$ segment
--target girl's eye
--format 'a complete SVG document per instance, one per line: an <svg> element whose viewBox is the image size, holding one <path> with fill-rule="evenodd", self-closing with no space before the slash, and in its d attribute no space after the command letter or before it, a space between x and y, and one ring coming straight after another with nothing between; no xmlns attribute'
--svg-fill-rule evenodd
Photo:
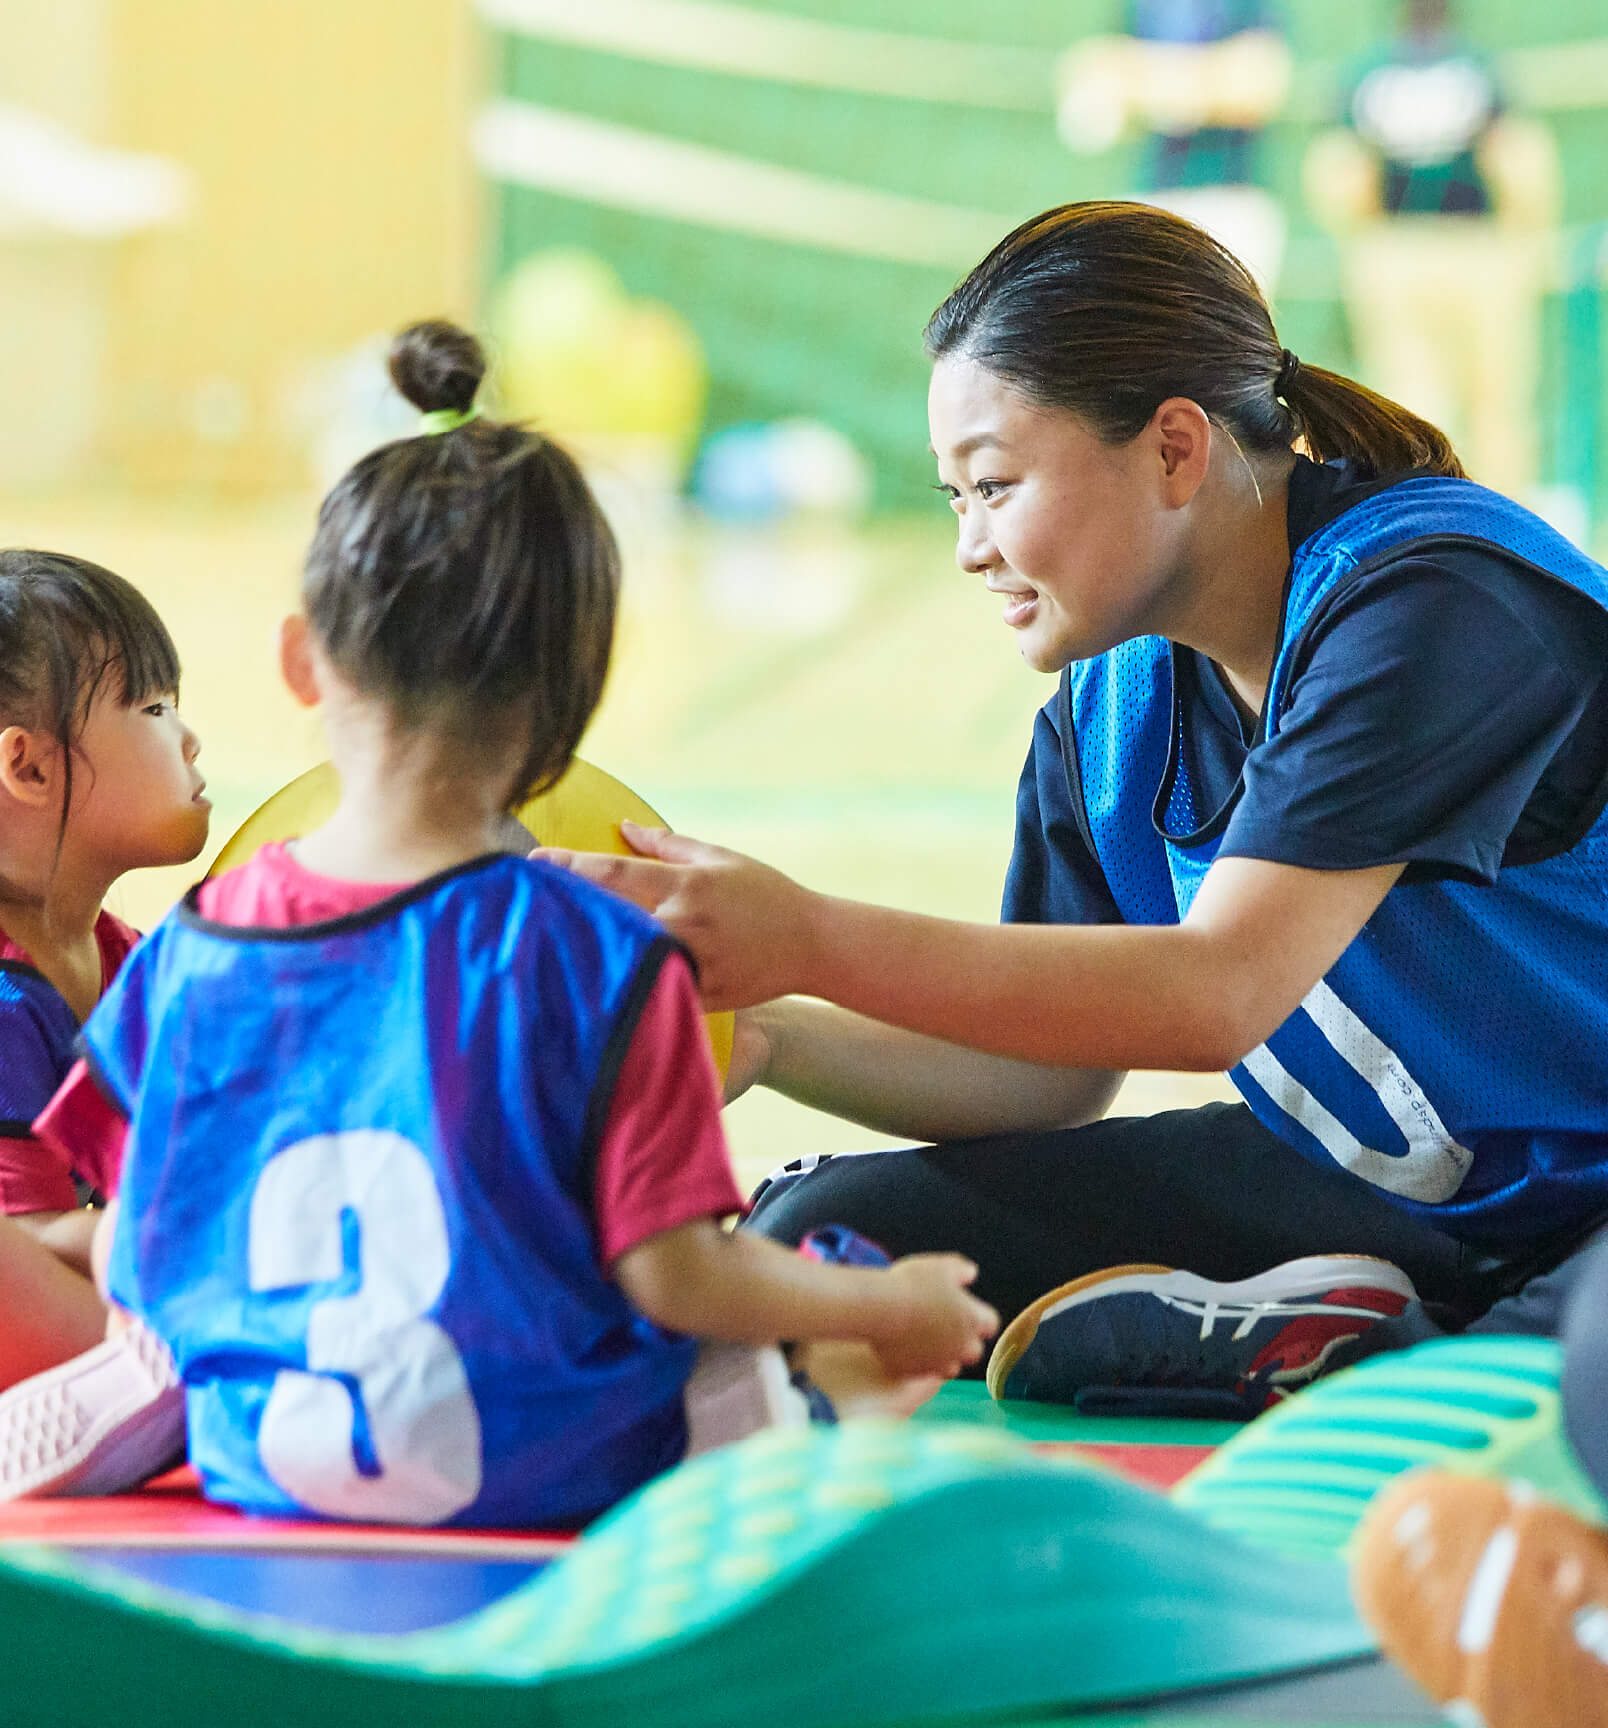
<svg viewBox="0 0 1608 1728"><path fill-rule="evenodd" d="M143 713L155 717L160 717L170 709L171 703L165 699L144 706Z"/></svg>

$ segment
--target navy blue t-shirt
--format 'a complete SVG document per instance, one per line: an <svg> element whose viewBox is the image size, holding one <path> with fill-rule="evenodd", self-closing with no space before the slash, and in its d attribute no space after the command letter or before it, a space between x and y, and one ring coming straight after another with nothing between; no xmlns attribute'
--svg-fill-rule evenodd
<svg viewBox="0 0 1608 1728"><path fill-rule="evenodd" d="M1589 598L1495 548L1439 548L1401 556L1343 586L1309 627L1276 738L1263 740L1259 721L1243 714L1214 663L1192 650L1175 646L1173 661L1183 740L1203 808L1231 808L1219 856L1246 856L1311 868L1354 869L1405 861L1405 880L1459 879L1489 884L1499 868L1569 849L1608 799L1608 615ZM1006 880L1002 918L1015 922L1093 923L1121 921L1100 867L1085 839L1051 702L1039 715L1018 792L1015 848ZM1298 457L1288 488L1290 553L1331 519L1391 481L1361 480L1346 462L1320 466Z"/></svg>

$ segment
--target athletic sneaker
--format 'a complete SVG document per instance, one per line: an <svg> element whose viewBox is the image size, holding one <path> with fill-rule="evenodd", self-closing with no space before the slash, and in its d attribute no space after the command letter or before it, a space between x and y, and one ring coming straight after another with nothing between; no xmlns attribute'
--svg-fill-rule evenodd
<svg viewBox="0 0 1608 1728"><path fill-rule="evenodd" d="M1219 1283L1164 1266L1132 1265L1104 1269L1051 1291L1022 1312L1002 1333L990 1357L986 1381L993 1397L1067 1403L1087 1414L1192 1415L1247 1419L1321 1374L1335 1352L1383 1319L1398 1316L1417 1295L1408 1277L1392 1264L1364 1256L1300 1258L1238 1283Z"/></svg>
<svg viewBox="0 0 1608 1728"><path fill-rule="evenodd" d="M1352 1584L1362 1614L1378 1633L1386 1653L1446 1709L1451 1722L1486 1728L1608 1728L1608 1534L1541 1500L1526 1486L1428 1472L1402 1478L1374 1501L1358 1532Z"/></svg>
<svg viewBox="0 0 1608 1728"><path fill-rule="evenodd" d="M102 1495L125 1491L182 1462L185 1454L184 1390L170 1353L158 1338L136 1320L127 1327L95 1348L13 1386L0 1396L0 1501L35 1496Z"/></svg>

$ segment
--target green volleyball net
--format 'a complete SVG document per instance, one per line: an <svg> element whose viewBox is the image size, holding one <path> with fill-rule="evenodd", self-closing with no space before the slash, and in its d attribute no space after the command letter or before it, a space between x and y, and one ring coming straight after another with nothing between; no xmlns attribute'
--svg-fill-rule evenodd
<svg viewBox="0 0 1608 1728"><path fill-rule="evenodd" d="M1014 221L1061 200L1131 193L1143 175L1140 145L1131 137L1092 154L1072 151L1056 129L1057 68L1076 41L1123 27L1122 0L1015 0L985 8L955 0L477 0L489 43L489 87L473 142L493 210L487 278L495 286L523 260L555 248L583 248L616 271L629 294L665 304L691 327L709 368L702 429L807 415L837 428L869 459L879 508L915 508L932 476L924 448L922 324L948 288ZM1602 251L1591 230L1608 216L1608 29L1594 0L1564 0L1542 11L1501 0L1464 0L1462 27L1493 59L1515 106L1551 125L1563 155L1565 199L1540 392L1548 481L1575 486L1595 520L1608 515L1598 370ZM1346 67L1395 25L1394 0L1368 0L1350 8L1283 6L1294 66L1288 100L1263 137L1256 173L1281 206L1289 232L1277 296L1281 334L1305 357L1344 368L1352 362L1333 242L1307 216L1299 178L1305 143L1332 118Z"/></svg>

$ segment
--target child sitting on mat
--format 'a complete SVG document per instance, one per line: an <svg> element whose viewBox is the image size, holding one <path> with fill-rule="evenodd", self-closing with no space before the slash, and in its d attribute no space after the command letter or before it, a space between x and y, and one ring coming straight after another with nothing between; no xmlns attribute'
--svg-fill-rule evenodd
<svg viewBox="0 0 1608 1728"><path fill-rule="evenodd" d="M283 627L282 669L297 698L320 706L342 796L327 824L196 890L141 946L84 1031L91 1068L127 1139L108 1273L110 1295L171 1349L185 1389L190 1453L210 1496L254 1511L417 1524L578 1526L684 1455L705 1422L704 1381L731 1402L772 1380L755 1413L715 1417L715 1440L804 1410L777 1356L700 1351L699 1338L752 1347L802 1340L815 1382L847 1408L906 1409L980 1354L996 1316L965 1291L976 1270L958 1255L919 1255L888 1266L824 1264L718 1223L741 1208L718 1119L719 1096L688 958L649 916L562 871L502 850L508 810L562 775L601 694L613 634L618 574L614 540L574 462L551 442L474 409L485 361L472 336L432 322L398 337L390 362L399 389L427 414L423 431L362 459L325 499L304 574L303 612ZM141 1331L0 1400L0 1441L65 1390L80 1432L22 1486L31 1493L69 1487L87 1459L117 1452L140 1477Z"/></svg>
<svg viewBox="0 0 1608 1728"><path fill-rule="evenodd" d="M190 861L206 842L210 809L196 763L200 742L176 711L180 664L171 637L149 602L128 581L86 560L35 549L0 550L0 1214L0 1388L91 1348L105 1334L108 1312L89 1275L90 1239L99 1213L83 1204L100 1177L94 1165L63 1166L30 1126L72 1070L80 1024L110 984L138 934L102 904L115 881L130 869Z"/></svg>

